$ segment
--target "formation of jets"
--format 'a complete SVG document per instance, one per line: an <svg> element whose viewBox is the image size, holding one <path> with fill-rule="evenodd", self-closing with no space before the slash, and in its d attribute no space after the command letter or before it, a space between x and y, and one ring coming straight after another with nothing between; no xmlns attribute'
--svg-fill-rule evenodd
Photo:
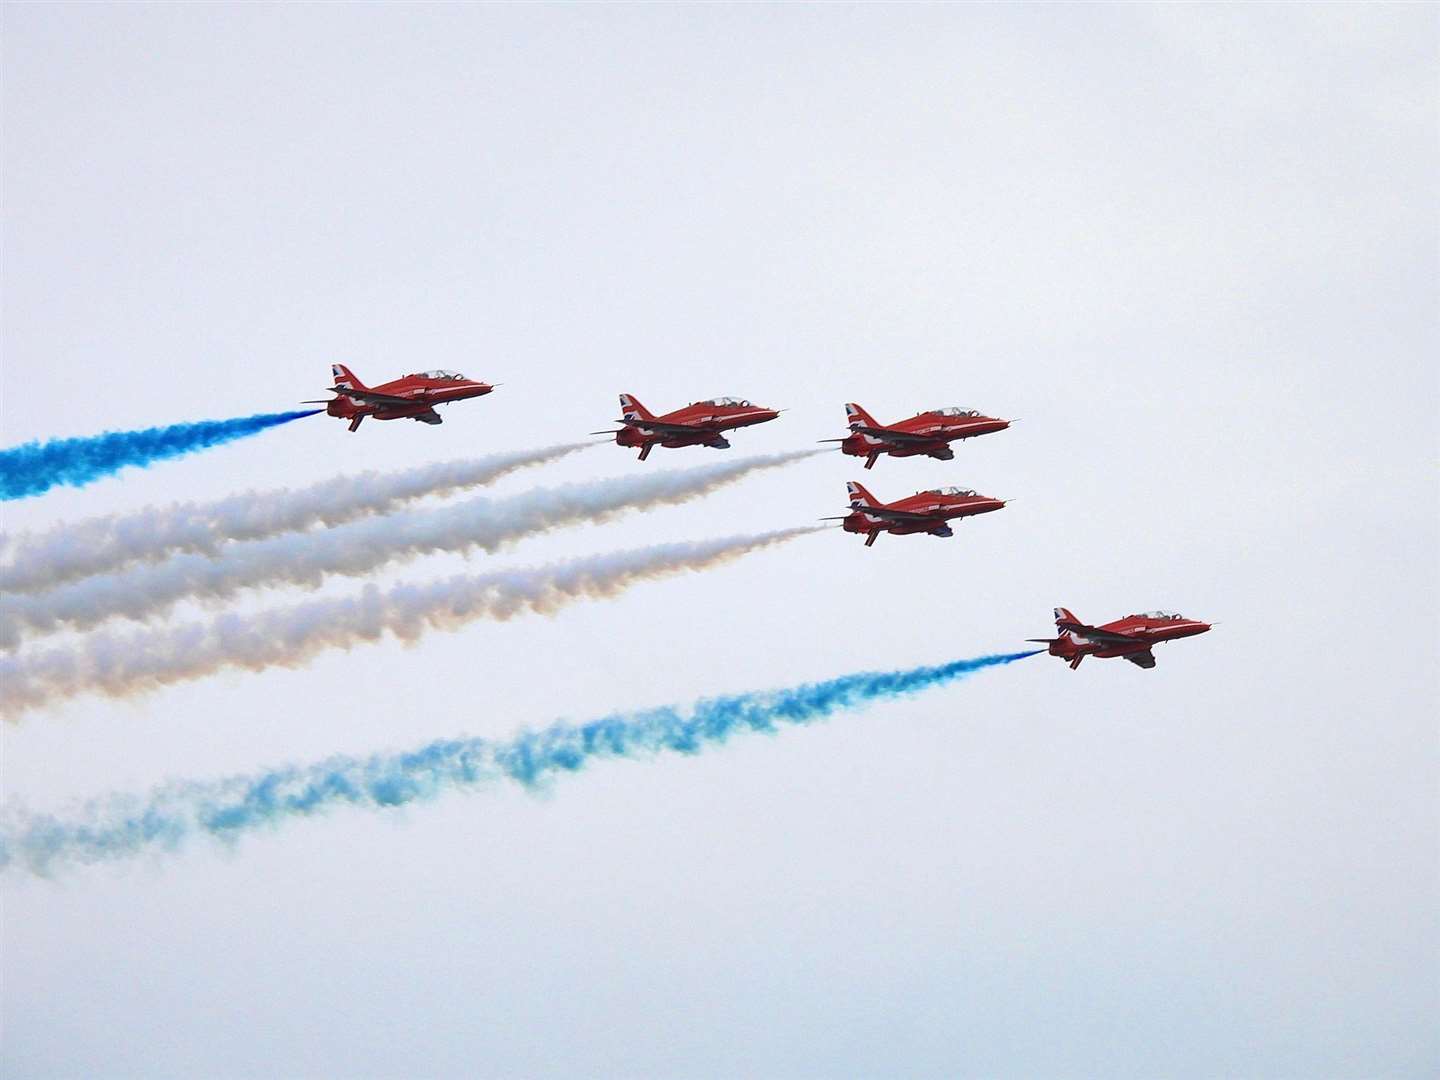
<svg viewBox="0 0 1440 1080"><path fill-rule="evenodd" d="M865 458L864 469L871 470L882 455L898 458L923 456L948 462L954 458L954 442L1007 429L1015 421L989 416L974 408L937 407L885 426L855 402L845 404L848 435L821 441L838 443L843 455ZM672 449L696 445L727 450L731 444L723 433L775 420L781 411L733 397L718 397L695 402L657 417L631 394L620 394L620 427L591 433L612 435L617 445L638 450L638 460L645 461L656 446ZM325 401L328 414L348 421L352 433L368 415L383 420L406 418L433 425L443 422L435 406L490 394L496 386L445 369L420 372L368 388L345 366L336 363L332 368L334 397ZM862 484L848 482L849 513L824 520L839 520L845 532L865 535L865 548L873 545L880 534L954 536L949 522L1001 510L1007 501L957 487L936 487L887 503L875 498ZM1121 657L1144 669L1155 667L1154 644L1208 632L1212 625L1163 610L1137 614L1095 627L1079 622L1067 609L1056 608L1057 637L1029 640L1047 645L1049 654L1064 659L1074 671L1086 656Z"/></svg>

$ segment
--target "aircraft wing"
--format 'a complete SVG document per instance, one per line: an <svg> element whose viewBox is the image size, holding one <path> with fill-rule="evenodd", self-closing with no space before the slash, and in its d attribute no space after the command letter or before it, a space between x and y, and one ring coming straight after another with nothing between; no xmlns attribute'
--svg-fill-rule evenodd
<svg viewBox="0 0 1440 1080"><path fill-rule="evenodd" d="M623 419L615 422L661 433L696 433L711 430L711 425L705 424L673 424L654 420L640 419Z"/></svg>
<svg viewBox="0 0 1440 1080"><path fill-rule="evenodd" d="M1151 651L1148 649L1143 652L1125 656L1125 659L1143 669L1150 669L1155 667L1156 663L1155 657Z"/></svg>
<svg viewBox="0 0 1440 1080"><path fill-rule="evenodd" d="M1145 640L1135 636L1118 633L1079 623L1066 622L1056 624L1060 630L1068 630L1095 642L1121 644L1132 644Z"/></svg>
<svg viewBox="0 0 1440 1080"><path fill-rule="evenodd" d="M852 431L902 443L928 443L940 441L936 436L922 435L883 428L879 428L862 425L857 425L851 427Z"/></svg>
<svg viewBox="0 0 1440 1080"><path fill-rule="evenodd" d="M890 520L908 522L935 522L941 520L933 514L927 513L919 513L882 507L854 506L853 511L880 518Z"/></svg>
<svg viewBox="0 0 1440 1080"><path fill-rule="evenodd" d="M424 398L411 398L377 393L373 391L332 387L332 392L338 395L353 398L363 402L375 404L408 405L423 404Z"/></svg>

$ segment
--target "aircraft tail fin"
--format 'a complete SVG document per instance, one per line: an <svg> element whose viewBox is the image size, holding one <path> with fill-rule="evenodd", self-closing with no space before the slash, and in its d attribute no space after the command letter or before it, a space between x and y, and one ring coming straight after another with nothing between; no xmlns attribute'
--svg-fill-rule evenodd
<svg viewBox="0 0 1440 1080"><path fill-rule="evenodd" d="M845 407L847 416L847 422L850 427L862 426L875 428L881 426L859 405L855 403L846 403Z"/></svg>
<svg viewBox="0 0 1440 1080"><path fill-rule="evenodd" d="M331 364L332 376L335 388L344 389L366 389L365 385L344 364Z"/></svg>
<svg viewBox="0 0 1440 1080"><path fill-rule="evenodd" d="M847 493L851 507L866 507L882 505L864 486L857 482L847 482Z"/></svg>
<svg viewBox="0 0 1440 1080"><path fill-rule="evenodd" d="M1056 607L1054 611L1055 621L1060 636L1055 640L1074 643L1078 641L1075 628L1084 626L1072 612L1062 607Z"/></svg>
<svg viewBox="0 0 1440 1080"><path fill-rule="evenodd" d="M632 395L621 393L619 397L622 413L622 418L626 420L649 420L654 418L652 413Z"/></svg>

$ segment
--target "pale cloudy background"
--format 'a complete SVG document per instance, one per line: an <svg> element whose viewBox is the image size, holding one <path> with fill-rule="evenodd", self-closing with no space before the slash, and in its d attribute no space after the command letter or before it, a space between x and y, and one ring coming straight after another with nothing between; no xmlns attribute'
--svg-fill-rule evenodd
<svg viewBox="0 0 1440 1080"><path fill-rule="evenodd" d="M560 440L604 426L624 389L657 409L724 392L791 409L776 423L737 435L733 455L801 446L840 433L846 399L889 421L931 404L975 405L1022 423L959 449L954 462L885 461L864 478L884 498L950 482L1017 500L948 541L819 535L706 575L642 588L613 603L330 656L301 671L215 678L121 706L88 698L3 731L5 799L49 810L101 792L479 733L722 692L1007 649L1048 632L1055 603L1096 621L1164 605L1223 624L1209 636L1160 649L1158 669L1035 659L929 696L692 758L600 766L541 797L500 789L388 816L343 812L219 849L3 883L3 1070L6 1076L1106 1076L1423 1077L1440 1071L1437 803L1437 15L1430 6L8 6L3 11L3 443L285 408L323 388L334 359L373 381L434 365L504 382L494 397L449 408L443 428L313 420L178 462L3 507L6 529ZM788 525L838 511L856 462L833 455L755 479L700 504L546 538L480 564L518 565L650 542ZM497 489L635 472L633 456L605 445ZM467 564L436 557L381 576L424 581ZM694 449L654 455L647 469L717 461Z"/></svg>

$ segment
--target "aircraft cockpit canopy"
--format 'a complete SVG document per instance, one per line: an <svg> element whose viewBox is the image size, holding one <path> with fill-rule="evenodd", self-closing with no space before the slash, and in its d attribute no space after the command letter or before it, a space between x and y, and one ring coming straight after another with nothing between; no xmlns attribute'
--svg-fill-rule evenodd
<svg viewBox="0 0 1440 1080"><path fill-rule="evenodd" d="M962 416L981 416L980 410L958 407L944 407L930 410L933 414L937 415L957 417Z"/></svg>
<svg viewBox="0 0 1440 1080"><path fill-rule="evenodd" d="M436 369L419 373L419 377L435 380L450 381L466 381L466 377L458 372L444 369Z"/></svg>
<svg viewBox="0 0 1440 1080"><path fill-rule="evenodd" d="M927 493L948 496L974 497L977 493L972 490L951 486L932 489Z"/></svg>
<svg viewBox="0 0 1440 1080"><path fill-rule="evenodd" d="M750 401L733 397L718 397L697 403L701 404L725 407L751 407Z"/></svg>
<svg viewBox="0 0 1440 1080"><path fill-rule="evenodd" d="M1172 621L1180 621L1185 618L1177 612L1161 610L1157 610L1141 613L1137 616L1131 616L1150 619Z"/></svg>

